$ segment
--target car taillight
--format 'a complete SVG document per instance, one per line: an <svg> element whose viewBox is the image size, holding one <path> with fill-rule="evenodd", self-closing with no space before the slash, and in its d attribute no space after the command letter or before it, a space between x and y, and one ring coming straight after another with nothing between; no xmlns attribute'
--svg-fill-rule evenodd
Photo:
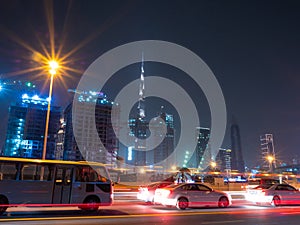
<svg viewBox="0 0 300 225"><path fill-rule="evenodd" d="M146 187L140 187L139 190L140 194L142 192L148 192L148 188Z"/></svg>
<svg viewBox="0 0 300 225"><path fill-rule="evenodd" d="M170 190L161 190L161 196L163 197L167 197L173 192Z"/></svg>
<svg viewBox="0 0 300 225"><path fill-rule="evenodd" d="M265 190L261 190L261 191L260 195L265 196L266 193Z"/></svg>

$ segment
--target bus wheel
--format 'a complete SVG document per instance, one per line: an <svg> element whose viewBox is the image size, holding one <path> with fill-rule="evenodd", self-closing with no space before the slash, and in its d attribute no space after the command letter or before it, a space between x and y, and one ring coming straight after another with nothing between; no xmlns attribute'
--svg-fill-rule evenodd
<svg viewBox="0 0 300 225"><path fill-rule="evenodd" d="M6 197L4 196L0 196L0 215L1 215L5 212L8 207L6 206L2 206L8 204L8 201Z"/></svg>
<svg viewBox="0 0 300 225"><path fill-rule="evenodd" d="M87 205L81 208L81 209L90 211L94 211L98 210L99 206L100 200L98 197L94 196L89 196L91 197L87 197L84 201L84 205L85 204Z"/></svg>

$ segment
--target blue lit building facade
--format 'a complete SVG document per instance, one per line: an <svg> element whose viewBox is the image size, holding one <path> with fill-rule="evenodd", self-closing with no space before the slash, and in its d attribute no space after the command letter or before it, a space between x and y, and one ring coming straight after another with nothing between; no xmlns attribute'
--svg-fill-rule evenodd
<svg viewBox="0 0 300 225"><path fill-rule="evenodd" d="M24 94L20 100L10 105L8 123L6 135L6 139L3 154L5 156L31 158L42 158L44 138L48 100L41 98L36 95L31 97L26 94ZM55 137L59 128L61 113L61 108L53 105L50 110L50 116L48 132L46 159L54 159L55 155Z"/></svg>

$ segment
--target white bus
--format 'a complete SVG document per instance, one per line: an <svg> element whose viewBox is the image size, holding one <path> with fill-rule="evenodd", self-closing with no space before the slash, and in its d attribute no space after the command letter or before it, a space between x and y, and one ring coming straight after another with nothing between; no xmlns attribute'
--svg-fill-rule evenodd
<svg viewBox="0 0 300 225"><path fill-rule="evenodd" d="M92 162L81 161L79 162L55 160L45 160L18 158L0 157L0 215L4 213L8 207L27 206L77 206L84 210L96 210L103 205L111 205L113 198L113 184L110 179L109 174L104 164Z"/></svg>

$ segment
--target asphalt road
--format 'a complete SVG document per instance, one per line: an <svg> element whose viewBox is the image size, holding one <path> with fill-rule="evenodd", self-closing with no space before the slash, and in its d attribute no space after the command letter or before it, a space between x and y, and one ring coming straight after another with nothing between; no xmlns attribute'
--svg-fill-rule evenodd
<svg viewBox="0 0 300 225"><path fill-rule="evenodd" d="M235 204L231 207L226 209L212 208L205 208L189 209L181 211L174 208L167 208L160 206L149 205L136 201L117 201L111 206L102 208L96 212L84 212L74 207L62 208L32 208L24 207L10 208L7 213L0 217L0 223L3 224L55 224L90 225L94 224L109 225L133 225L137 224L146 225L214 225L222 224L229 225L280 225L284 224L293 225L299 225L300 213L300 206L289 207L285 206L276 208L268 207L263 207L240 204Z"/></svg>

